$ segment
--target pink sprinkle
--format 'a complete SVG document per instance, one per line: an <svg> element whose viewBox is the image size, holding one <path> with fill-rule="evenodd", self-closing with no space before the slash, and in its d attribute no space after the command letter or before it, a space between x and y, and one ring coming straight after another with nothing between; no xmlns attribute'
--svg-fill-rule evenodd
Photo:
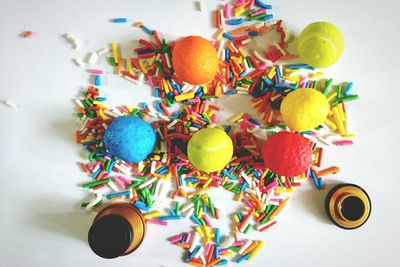
<svg viewBox="0 0 400 267"><path fill-rule="evenodd" d="M205 255L208 255L212 244L210 243L208 243L205 249Z"/></svg>
<svg viewBox="0 0 400 267"><path fill-rule="evenodd" d="M210 175L214 180L223 181L224 181L224 178L218 176L213 174L210 174Z"/></svg>
<svg viewBox="0 0 400 267"><path fill-rule="evenodd" d="M181 233L180 235L174 236L168 239L171 243L176 243L182 240L183 235ZM148 219L147 221L149 221Z"/></svg>
<svg viewBox="0 0 400 267"><path fill-rule="evenodd" d="M220 249L219 254L220 255L222 255L228 252L228 249Z"/></svg>
<svg viewBox="0 0 400 267"><path fill-rule="evenodd" d="M119 176L117 177L127 185L131 184L131 180L127 179L128 178L121 176Z"/></svg>
<svg viewBox="0 0 400 267"><path fill-rule="evenodd" d="M232 6L229 4L225 4L224 9L224 17L228 19L232 17Z"/></svg>
<svg viewBox="0 0 400 267"><path fill-rule="evenodd" d="M117 177L113 179L115 180L114 181L122 188L125 188L126 186L124 182L120 179Z"/></svg>
<svg viewBox="0 0 400 267"><path fill-rule="evenodd" d="M212 224L211 220L210 216L209 218L207 214L203 214L203 218L205 223L210 227L212 228L213 227Z"/></svg>
<svg viewBox="0 0 400 267"><path fill-rule="evenodd" d="M266 12L266 10L262 9L259 10L251 14L250 16L253 17Z"/></svg>
<svg viewBox="0 0 400 267"><path fill-rule="evenodd" d="M339 140L341 141L336 141L333 143L337 146L353 145L353 141L351 140Z"/></svg>
<svg viewBox="0 0 400 267"><path fill-rule="evenodd" d="M251 0L250 4L249 5L249 9L253 9L254 8L255 0Z"/></svg>
<svg viewBox="0 0 400 267"><path fill-rule="evenodd" d="M240 241L235 241L233 244L233 246L243 246L245 242L246 241L242 240Z"/></svg>
<svg viewBox="0 0 400 267"><path fill-rule="evenodd" d="M94 69L90 69L86 71L90 72L88 73L100 75L106 73L102 70Z"/></svg>
<svg viewBox="0 0 400 267"><path fill-rule="evenodd" d="M154 85L152 77L153 76L147 75L147 78L150 86L153 87L154 87Z"/></svg>
<svg viewBox="0 0 400 267"><path fill-rule="evenodd" d="M168 225L168 221L162 221L152 218L148 219L147 218L146 222L154 224L163 225L161 226L166 226Z"/></svg>
<svg viewBox="0 0 400 267"><path fill-rule="evenodd" d="M218 118L216 114L215 112L211 118L212 122L215 123L217 122Z"/></svg>

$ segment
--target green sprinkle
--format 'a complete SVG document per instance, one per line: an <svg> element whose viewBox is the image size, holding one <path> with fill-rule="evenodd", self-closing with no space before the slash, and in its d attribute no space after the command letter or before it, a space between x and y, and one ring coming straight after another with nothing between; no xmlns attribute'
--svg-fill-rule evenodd
<svg viewBox="0 0 400 267"><path fill-rule="evenodd" d="M325 95L327 95L329 93L329 89L333 81L334 80L331 79L327 80L323 89L322 93Z"/></svg>
<svg viewBox="0 0 400 267"><path fill-rule="evenodd" d="M341 96L341 85L337 85L337 98L340 98Z"/></svg>
<svg viewBox="0 0 400 267"><path fill-rule="evenodd" d="M133 182L126 187L126 189L130 189L138 187L142 182L140 181L135 181L137 182Z"/></svg>
<svg viewBox="0 0 400 267"><path fill-rule="evenodd" d="M238 253L240 251L240 247L233 246L229 246L231 247L228 247L228 249L234 252Z"/></svg>
<svg viewBox="0 0 400 267"><path fill-rule="evenodd" d="M265 17L266 16L268 15L265 13L252 17L248 18L248 21L252 21L261 19Z"/></svg>
<svg viewBox="0 0 400 267"><path fill-rule="evenodd" d="M150 192L150 193L153 197L155 193L155 190L157 186L158 181L155 181L152 186Z"/></svg>
<svg viewBox="0 0 400 267"><path fill-rule="evenodd" d="M108 63L112 66L116 66L116 64L113 57L108 57Z"/></svg>
<svg viewBox="0 0 400 267"><path fill-rule="evenodd" d="M209 207L213 218L215 218L215 211L213 202L211 198L210 197L206 198L208 199Z"/></svg>
<svg viewBox="0 0 400 267"><path fill-rule="evenodd" d="M249 233L248 232L251 228L252 224L248 224L244 230L243 233L245 234Z"/></svg>
<svg viewBox="0 0 400 267"><path fill-rule="evenodd" d="M175 211L176 215L180 215L180 208L179 203L180 202L176 201L175 206Z"/></svg>
<svg viewBox="0 0 400 267"><path fill-rule="evenodd" d="M83 188L90 188L100 185L109 183L112 179L110 178L106 178L108 179L98 180L100 181L95 181L83 184L82 187Z"/></svg>

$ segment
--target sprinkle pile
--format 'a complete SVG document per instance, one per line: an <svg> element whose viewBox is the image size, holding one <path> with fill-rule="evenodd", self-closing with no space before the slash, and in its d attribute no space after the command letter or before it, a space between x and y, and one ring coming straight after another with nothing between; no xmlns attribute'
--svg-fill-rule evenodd
<svg viewBox="0 0 400 267"><path fill-rule="evenodd" d="M238 263L252 259L263 246L263 241L246 238L246 234L252 231L264 232L277 223L276 217L287 203L290 195L304 181L310 178L318 189L324 188L323 177L340 171L337 166L321 169L323 145L350 145L355 136L348 131L346 103L359 97L351 93L353 82L334 84L332 79L323 78L323 73L305 64L290 63L277 65L275 63L298 58L287 50L292 37L281 21L273 21L272 7L258 0L252 1L237 0L214 12L217 30L214 43L220 60L218 73L211 83L201 86L187 84L174 75L171 52L175 42L167 42L156 30L152 30L140 21L134 25L148 34L150 40L140 39L138 48L134 49L135 56L125 58L121 55L119 43L112 43L111 47L90 53L86 61L76 59L77 65L94 64L104 55L111 53L106 59L114 69L114 73L135 84L148 83L158 100L154 104L143 103L136 107L125 105L113 108L107 107L107 98L101 95L102 80L106 72L96 69L88 69L94 81L75 102L78 106L77 118L81 126L76 132L76 142L84 146L88 153L88 161L79 164L90 179L81 186L93 195L91 200L82 202L82 207L89 209L118 201L128 202L143 211L146 222L166 226L176 220L189 220L193 225L193 231L182 233L169 238L170 243L186 249L185 262L195 266L227 265L229 256ZM330 103L330 114L325 122L313 130L300 133L311 141L313 153L313 163L307 172L295 177L280 176L265 168L259 147L259 138L290 130L284 125L279 111L282 100L289 92L300 88L312 88L323 93ZM146 160L138 163L128 163L110 154L105 148L102 140L105 129L117 116L135 115L151 123L157 134L156 147ZM205 127L221 127L232 138L234 146L233 158L222 171L209 174L204 173L191 165L187 157L187 144L192 134ZM256 119L245 113L238 114L222 125L218 120L219 107L214 103L214 99L233 94L249 95L260 116ZM224 236L220 233L229 231L214 226L214 221L220 219L221 211L208 192L211 187L232 192L235 200L243 204L233 217L233 226L229 234ZM257 50L249 51L249 45L256 36L277 33L280 40L268 46L265 55ZM174 202L166 213L160 200L169 196ZM75 46L81 46L81 40L73 35L67 35ZM174 113L169 110L177 102L181 108ZM118 18L112 22L125 24L128 19Z"/></svg>

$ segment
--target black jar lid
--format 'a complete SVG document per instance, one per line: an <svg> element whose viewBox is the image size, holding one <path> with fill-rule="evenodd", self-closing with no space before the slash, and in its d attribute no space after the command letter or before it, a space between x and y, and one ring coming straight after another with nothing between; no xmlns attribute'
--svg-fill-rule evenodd
<svg viewBox="0 0 400 267"><path fill-rule="evenodd" d="M337 185L330 190L326 197L325 204L326 213L331 221L340 228L347 229L355 229L363 225L369 218L371 211L371 201L366 191L359 186L354 184L345 183Z"/></svg>
<svg viewBox="0 0 400 267"><path fill-rule="evenodd" d="M109 259L118 257L124 254L127 250L131 244L133 239L133 231L131 226L128 220L121 216L117 215L107 215L96 220L91 227L88 234L88 241L90 246L94 253L101 257Z"/></svg>

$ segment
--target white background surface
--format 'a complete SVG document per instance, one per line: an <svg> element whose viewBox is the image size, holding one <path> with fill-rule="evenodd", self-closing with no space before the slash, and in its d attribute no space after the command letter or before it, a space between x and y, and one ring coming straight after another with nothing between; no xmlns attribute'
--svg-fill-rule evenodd
<svg viewBox="0 0 400 267"><path fill-rule="evenodd" d="M128 24L115 24L108 21L115 17L129 17L132 22L143 21L150 27L156 29L169 40L191 34L211 37L215 30L211 25L211 12L220 1L205 0L208 10L202 13L195 10L194 1L103 1L72 1L50 0L42 1L0 0L0 100L12 100L20 104L20 108L12 109L0 103L0 266L160 266L182 266L182 250L167 243L166 238L190 227L186 221L167 228L150 224L145 242L133 255L112 260L103 260L92 253L86 242L86 237L93 215L79 208L80 201L87 196L77 185L87 179L75 163L84 160L86 154L74 141L73 99L80 89L89 85L89 75L70 60L104 47L114 40L132 49L134 40L147 37L144 33ZM345 49L340 61L326 72L338 82L350 80L355 83L354 92L360 94L360 100L348 105L352 131L359 135L353 147L327 148L323 162L323 166L339 165L343 170L337 175L324 180L330 185L339 181L356 183L366 189L372 200L372 213L370 219L362 228L352 231L341 230L328 222L323 208L326 191L316 191L309 182L292 197L286 209L280 216L278 225L255 237L263 239L266 245L252 263L242 263L246 266L400 266L400 256L398 252L399 228L399 150L398 133L400 129L398 80L400 63L399 6L398 1L349 1L273 0L274 14L285 21L288 28L297 33L310 22L321 20L333 22L341 29L345 39ZM111 98L110 105L127 103L134 104L150 99L150 91L147 86L137 87L118 77L108 74L104 93ZM243 110L248 111L246 96L236 96L221 101L226 115ZM76 51L60 36L69 32L78 34L91 42L82 50ZM232 196L228 193L220 197L219 206L226 206L224 211L228 214ZM38 33L30 39L23 39L18 35L26 29Z"/></svg>

